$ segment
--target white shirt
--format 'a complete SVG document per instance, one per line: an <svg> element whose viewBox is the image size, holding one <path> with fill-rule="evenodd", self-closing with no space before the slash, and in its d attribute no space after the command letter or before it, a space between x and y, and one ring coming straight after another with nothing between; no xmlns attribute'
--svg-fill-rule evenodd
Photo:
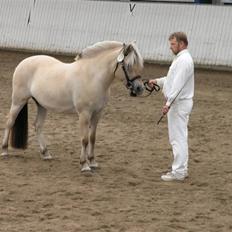
<svg viewBox="0 0 232 232"><path fill-rule="evenodd" d="M162 89L163 87L163 93L165 97L167 100L166 105L169 106L174 101L188 99L192 99L194 95L194 65L193 60L188 50L186 49L183 50L177 54L170 67L167 76L160 78L157 79L157 83Z"/></svg>

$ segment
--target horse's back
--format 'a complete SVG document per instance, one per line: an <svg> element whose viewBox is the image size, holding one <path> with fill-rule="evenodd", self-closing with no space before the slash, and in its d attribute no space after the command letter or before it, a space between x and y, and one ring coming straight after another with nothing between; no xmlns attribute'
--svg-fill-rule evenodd
<svg viewBox="0 0 232 232"><path fill-rule="evenodd" d="M15 95L21 94L17 92L22 92L26 93L25 98L33 97L40 105L47 109L63 112L64 111L74 111L73 98L73 88L74 82L73 73L74 71L72 63L64 63L52 57L44 55L39 55L27 58L20 63L16 68L14 76L13 84L16 88ZM21 90L17 87L21 86Z"/></svg>
<svg viewBox="0 0 232 232"><path fill-rule="evenodd" d="M43 55L38 55L36 56L32 56L25 59L20 62L17 66L13 75L13 84L19 82L23 83L21 82L25 81L27 82L31 80L39 69L45 69L61 62L54 58L49 56Z"/></svg>
<svg viewBox="0 0 232 232"><path fill-rule="evenodd" d="M17 74L20 72L24 72L28 73L36 71L38 68L43 67L45 68L51 65L62 63L58 60L50 56L44 55L37 55L35 56L31 56L27 58L26 58L20 62L17 66L15 70L15 74Z"/></svg>

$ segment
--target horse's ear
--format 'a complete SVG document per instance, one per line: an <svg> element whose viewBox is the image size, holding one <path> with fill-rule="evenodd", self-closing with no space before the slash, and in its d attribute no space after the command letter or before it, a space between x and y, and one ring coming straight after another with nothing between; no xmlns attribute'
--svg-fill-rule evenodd
<svg viewBox="0 0 232 232"><path fill-rule="evenodd" d="M125 57L126 56L131 52L133 51L133 45L131 43L127 45L125 45L124 52Z"/></svg>
<svg viewBox="0 0 232 232"><path fill-rule="evenodd" d="M74 60L76 61L80 59L81 59L82 55L81 53L78 53Z"/></svg>

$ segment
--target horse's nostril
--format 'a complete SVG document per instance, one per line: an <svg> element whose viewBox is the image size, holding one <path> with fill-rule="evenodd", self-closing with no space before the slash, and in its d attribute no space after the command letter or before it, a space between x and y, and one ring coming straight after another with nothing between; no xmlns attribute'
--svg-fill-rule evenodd
<svg viewBox="0 0 232 232"><path fill-rule="evenodd" d="M142 92L143 91L143 87L139 86L137 88L137 92Z"/></svg>

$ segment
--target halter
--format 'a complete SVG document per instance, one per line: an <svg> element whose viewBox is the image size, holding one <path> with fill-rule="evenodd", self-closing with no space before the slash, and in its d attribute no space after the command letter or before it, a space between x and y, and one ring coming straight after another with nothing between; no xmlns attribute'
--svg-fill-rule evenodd
<svg viewBox="0 0 232 232"><path fill-rule="evenodd" d="M117 69L120 64L124 73L124 75L126 79L126 86L130 91L130 95L132 96L136 96L136 95L133 91L133 82L138 79L141 79L141 77L142 76L138 75L130 79L127 69L126 69L124 60L128 53L129 52L125 51L125 44L124 44L122 49L123 51L117 58L117 63L114 72L114 76ZM155 91L158 92L160 90L160 86L156 84L153 84L153 85L151 88L148 83L150 81L146 80L142 80L146 90L146 91L150 92L144 97L150 96L154 90Z"/></svg>
<svg viewBox="0 0 232 232"><path fill-rule="evenodd" d="M119 63L120 64L124 73L124 75L126 79L127 83L126 82L126 87L129 89L131 89L133 85L133 83L136 79L140 79L141 77L142 76L138 75L130 79L129 75L128 74L127 70L125 66L124 59L122 62L118 62L117 65L117 67Z"/></svg>
<svg viewBox="0 0 232 232"><path fill-rule="evenodd" d="M132 91L134 90L133 87L133 82L136 80L141 78L141 76L139 75L135 76L130 79L127 69L126 69L124 60L125 58L128 54L128 52L125 52L125 46L124 44L123 49L124 52L119 55L117 59L117 63L114 71L114 76L116 71L117 70L119 65L121 65L122 69L123 70L126 81L126 85L127 89L131 90L130 91L130 95L132 96L136 96L136 94Z"/></svg>

